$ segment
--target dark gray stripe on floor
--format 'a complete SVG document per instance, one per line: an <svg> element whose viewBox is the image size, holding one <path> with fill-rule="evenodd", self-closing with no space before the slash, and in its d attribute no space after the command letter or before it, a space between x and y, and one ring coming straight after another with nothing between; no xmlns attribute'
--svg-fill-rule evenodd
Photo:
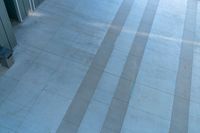
<svg viewBox="0 0 200 133"><path fill-rule="evenodd" d="M120 133L123 123L125 115L127 111L128 105L131 95L133 87L135 83L136 79L140 66L143 56L146 44L147 44L149 36L144 36L140 34L137 34L138 33L146 33L147 35L150 33L155 15L156 13L159 2L159 0L149 0L146 6L145 10L136 34L125 65L123 69L122 75L120 79L113 98L108 112L102 128L101 133Z"/></svg>
<svg viewBox="0 0 200 133"><path fill-rule="evenodd" d="M77 93L73 99L65 115L63 120L60 125L57 131L57 133L76 133L84 116L89 104L92 97L97 87L98 83L101 78L104 71L104 69L110 57L114 47L115 42L121 31L123 27L131 9L133 2L133 0L124 0L121 5L111 25L108 30L94 59L88 71L81 84Z"/></svg>
<svg viewBox="0 0 200 133"><path fill-rule="evenodd" d="M177 75L175 93L173 104L171 120L169 133L188 133L188 129L189 111L190 103L191 83L192 75L193 55L193 46L192 42L196 39L195 38L196 18L197 4L196 0L189 0L187 1L186 18L185 16L184 30L182 40L181 52L180 54L179 67ZM188 40L189 41L184 41L184 40Z"/></svg>

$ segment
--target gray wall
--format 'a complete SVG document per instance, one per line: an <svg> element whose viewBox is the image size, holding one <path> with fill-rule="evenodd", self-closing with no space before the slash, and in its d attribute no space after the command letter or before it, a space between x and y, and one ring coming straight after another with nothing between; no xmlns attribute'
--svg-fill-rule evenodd
<svg viewBox="0 0 200 133"><path fill-rule="evenodd" d="M16 45L17 44L16 41L10 20L11 19L9 18L14 19L20 22L24 20L25 17L29 15L29 12L40 4L43 0L0 0L0 45L4 47L6 47L10 49L13 49Z"/></svg>
<svg viewBox="0 0 200 133"><path fill-rule="evenodd" d="M18 22L22 22L25 18L25 17L29 15L29 13L37 7L43 0L4 0L6 7L8 11L9 16L14 19L20 21Z"/></svg>
<svg viewBox="0 0 200 133"><path fill-rule="evenodd" d="M30 11L33 9L34 9L44 0L0 0L0 45L7 48L12 49L16 46L16 39L14 35L14 34L10 20L10 19L14 19L20 22L22 22L26 16L28 16Z"/></svg>
<svg viewBox="0 0 200 133"><path fill-rule="evenodd" d="M10 49L11 49L15 48L13 47L16 46L16 41L13 31L11 23L9 18L7 12L6 8L4 4L4 1L0 0L0 45L6 47Z"/></svg>

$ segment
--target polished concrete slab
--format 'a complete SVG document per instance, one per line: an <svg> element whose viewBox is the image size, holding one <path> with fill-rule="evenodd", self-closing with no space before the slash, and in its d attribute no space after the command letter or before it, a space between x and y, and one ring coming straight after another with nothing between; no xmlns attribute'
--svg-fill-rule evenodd
<svg viewBox="0 0 200 133"><path fill-rule="evenodd" d="M122 133L199 133L200 111L200 102L199 98L200 94L200 48L199 44L200 36L200 2L192 0L92 0L45 0L38 8L35 12L14 28L18 44L14 52L15 63L9 70L0 66L0 132L5 133Z"/></svg>

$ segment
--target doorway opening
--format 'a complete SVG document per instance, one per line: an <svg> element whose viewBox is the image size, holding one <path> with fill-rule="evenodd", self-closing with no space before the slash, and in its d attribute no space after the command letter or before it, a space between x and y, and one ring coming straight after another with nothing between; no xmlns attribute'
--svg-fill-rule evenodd
<svg viewBox="0 0 200 133"><path fill-rule="evenodd" d="M7 10L8 15L12 24L12 25L16 25L21 21L16 8L16 3L12 0L4 0L5 5Z"/></svg>

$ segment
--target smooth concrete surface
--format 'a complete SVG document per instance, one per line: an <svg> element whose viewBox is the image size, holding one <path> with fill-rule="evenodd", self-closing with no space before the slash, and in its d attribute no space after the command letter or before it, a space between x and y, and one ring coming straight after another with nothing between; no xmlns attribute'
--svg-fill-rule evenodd
<svg viewBox="0 0 200 133"><path fill-rule="evenodd" d="M15 32L18 44L14 51L15 64L9 69L0 67L0 133L118 133L199 133L200 113L200 39L200 5L199 1L193 0L45 0L31 16L27 17L23 22L15 27Z"/></svg>

